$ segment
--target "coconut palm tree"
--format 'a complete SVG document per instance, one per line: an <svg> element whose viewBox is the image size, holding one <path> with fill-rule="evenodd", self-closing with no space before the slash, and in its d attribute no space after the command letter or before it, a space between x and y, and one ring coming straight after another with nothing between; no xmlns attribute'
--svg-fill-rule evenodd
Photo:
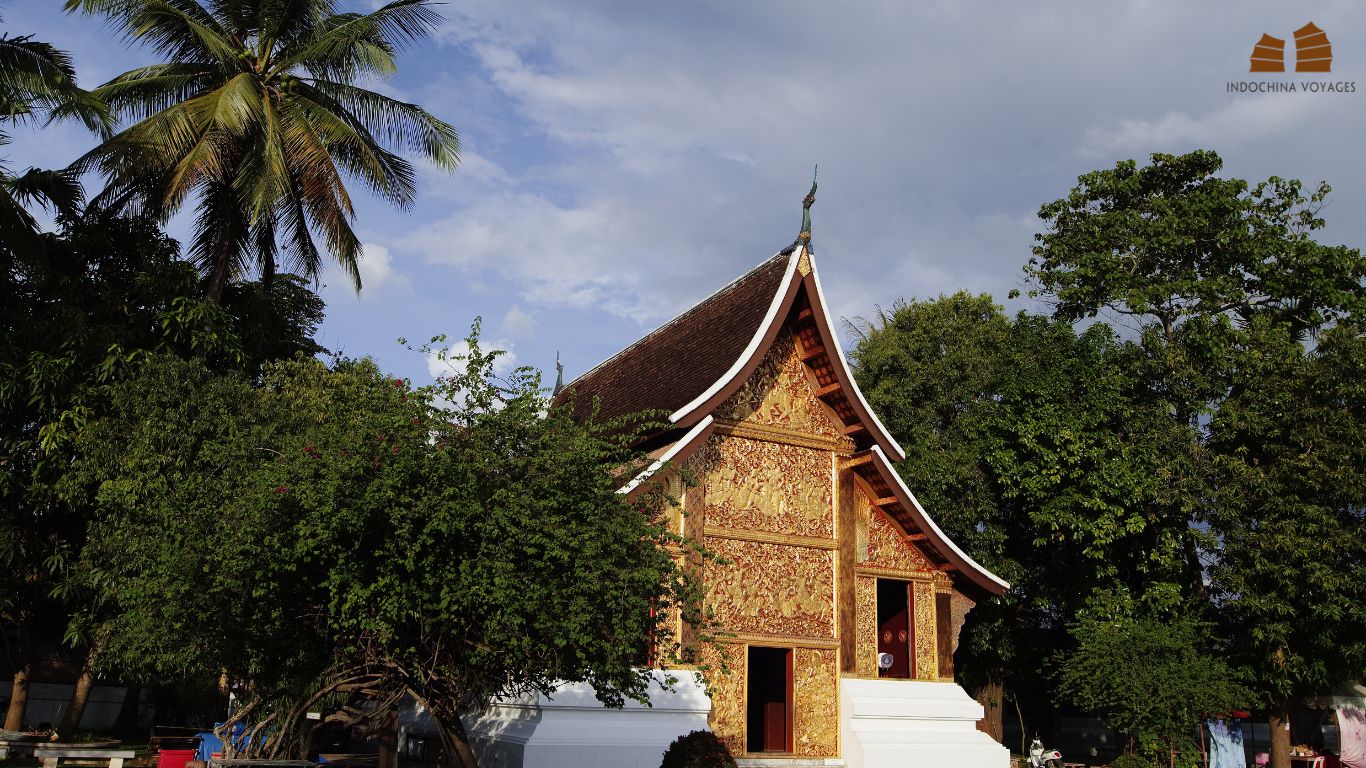
<svg viewBox="0 0 1366 768"><path fill-rule="evenodd" d="M412 150L442 168L453 169L459 160L456 130L419 107L360 87L357 82L393 75L398 50L429 35L440 19L429 0L393 0L372 13L337 13L333 0L115 0L68 0L67 7L105 16L130 39L153 48L166 62L125 72L93 92L108 102L117 116L133 122L75 163L77 171L99 170L107 184L94 205L151 210L165 219L194 197L197 211L188 255L207 277L207 296L217 303L227 282L254 269L269 279L282 255L287 269L315 280L322 266L316 235L360 290L361 245L351 226L356 214L345 181L353 178L396 207L407 208L416 196L416 171L395 151Z"/></svg>
<svg viewBox="0 0 1366 768"><path fill-rule="evenodd" d="M100 101L78 87L70 56L50 44L30 37L0 33L0 147L9 144L11 125L23 123L45 125L55 120L67 118L79 119L92 130L108 134L109 110ZM72 212L82 196L79 181L73 173L31 168L17 175L0 159L0 241L6 248L31 248L37 245L38 222L25 206L37 205L52 210Z"/></svg>

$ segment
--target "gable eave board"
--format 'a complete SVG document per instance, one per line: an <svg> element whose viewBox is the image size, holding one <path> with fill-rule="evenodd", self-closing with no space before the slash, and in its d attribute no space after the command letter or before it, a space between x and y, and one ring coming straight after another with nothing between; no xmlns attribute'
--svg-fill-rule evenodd
<svg viewBox="0 0 1366 768"><path fill-rule="evenodd" d="M905 458L905 451L893 438L869 406L855 381L841 345L831 326L814 258L803 246L798 246L791 254L783 277L765 316L746 347L727 372L693 400L670 415L669 422L684 425L691 419L708 412L736 390L761 359L786 318L786 310L790 308L799 287L807 285L815 322L827 345L834 347L836 353L832 361L836 376L842 387L852 394L851 400L856 413L868 428L875 444L890 452L899 461ZM811 267L808 276L796 278L797 265L805 254Z"/></svg>
<svg viewBox="0 0 1366 768"><path fill-rule="evenodd" d="M873 466L882 478L902 500L903 504L923 533L927 535L941 554L961 573L980 588L993 595L999 595L1009 590L1010 584L983 567L956 545L936 524L904 482L880 447L875 445L870 450L873 459Z"/></svg>

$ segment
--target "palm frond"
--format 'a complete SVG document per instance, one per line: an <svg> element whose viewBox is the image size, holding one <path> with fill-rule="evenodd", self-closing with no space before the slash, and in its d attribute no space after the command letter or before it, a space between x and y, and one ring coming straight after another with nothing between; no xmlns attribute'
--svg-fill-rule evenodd
<svg viewBox="0 0 1366 768"><path fill-rule="evenodd" d="M375 92L349 84L322 80L308 80L308 84L316 93L324 95L331 106L353 116L373 134L378 134L391 145L417 152L443 169L453 169L459 162L459 137L454 127L432 115L418 105L399 101Z"/></svg>
<svg viewBox="0 0 1366 768"><path fill-rule="evenodd" d="M315 92L309 95L319 97L318 103L299 93L295 99L303 119L307 124L306 140L299 140L299 146L314 142L339 160L350 175L367 185L372 192L395 205L406 209L416 197L416 175L410 163L382 147L364 124L334 103L330 103L325 94Z"/></svg>
<svg viewBox="0 0 1366 768"><path fill-rule="evenodd" d="M341 80L350 80L361 74L390 75L395 70L394 55L409 44L430 37L443 19L433 8L432 0L394 0L369 14L339 14L327 20L316 35L281 51L277 60L278 70L284 72L300 66L319 77Z"/></svg>
<svg viewBox="0 0 1366 768"><path fill-rule="evenodd" d="M67 11L81 10L91 14L104 16L129 39L143 43L170 60L185 62L217 62L232 65L240 60L241 44L219 24L217 20L195 0L67 0Z"/></svg>
<svg viewBox="0 0 1366 768"><path fill-rule="evenodd" d="M74 67L69 55L48 43L34 40L30 37L11 37L0 35L0 102L5 108L0 118L18 119L29 118L47 123L57 119L76 118L94 132L107 135L111 125L109 108L95 95L78 87Z"/></svg>
<svg viewBox="0 0 1366 768"><path fill-rule="evenodd" d="M3 178L2 182L8 194L22 204L37 205L47 210L53 210L67 214L76 213L83 198L83 191L78 175L68 169L58 170L31 169L19 176Z"/></svg>
<svg viewBox="0 0 1366 768"><path fill-rule="evenodd" d="M95 95L105 100L116 114L135 120L143 119L214 88L221 71L209 63L169 63L138 68L122 74L92 91Z"/></svg>

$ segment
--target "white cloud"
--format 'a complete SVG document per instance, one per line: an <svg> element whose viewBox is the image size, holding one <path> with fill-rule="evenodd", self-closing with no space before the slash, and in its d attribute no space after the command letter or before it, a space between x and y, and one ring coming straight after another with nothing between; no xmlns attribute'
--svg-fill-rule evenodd
<svg viewBox="0 0 1366 768"><path fill-rule="evenodd" d="M362 289L358 295L354 290L350 277L333 260L324 268L321 280L325 287L325 296L331 303L347 295L354 301L366 301L379 295L386 286L406 292L412 292L411 280L396 270L393 257L388 247L374 243L363 243L361 256L357 264L361 279Z"/></svg>
<svg viewBox="0 0 1366 768"><path fill-rule="evenodd" d="M1081 149L1084 156L1102 158L1119 155L1142 156L1156 152L1172 153L1193 148L1215 147L1229 149L1271 137L1293 135L1302 129L1315 128L1335 106L1334 100L1320 95L1297 93L1241 94L1217 107L1195 114L1184 111L1171 111L1154 118L1127 118L1110 121L1087 131Z"/></svg>
<svg viewBox="0 0 1366 768"><path fill-rule="evenodd" d="M462 372L470 350L467 341L461 340L440 349L430 351L426 356L427 370L434 379L448 377ZM500 352L493 365L493 373L498 376L505 376L517 367L517 356L510 341L502 339L480 341L481 352L487 353L494 351Z"/></svg>
<svg viewBox="0 0 1366 768"><path fill-rule="evenodd" d="M501 329L505 333L517 336L526 335L534 329L536 323L534 318L515 303L506 312L501 324Z"/></svg>

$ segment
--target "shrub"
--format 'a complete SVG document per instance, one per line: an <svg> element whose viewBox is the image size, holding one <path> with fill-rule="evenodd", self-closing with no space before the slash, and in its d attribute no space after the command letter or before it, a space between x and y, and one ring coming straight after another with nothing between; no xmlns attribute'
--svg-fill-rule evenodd
<svg viewBox="0 0 1366 768"><path fill-rule="evenodd" d="M1154 764L1148 759L1132 753L1121 755L1110 763L1110 768L1155 768Z"/></svg>
<svg viewBox="0 0 1366 768"><path fill-rule="evenodd" d="M677 738L669 747L664 754L660 768L736 768L736 763L726 746L711 731L698 730Z"/></svg>

